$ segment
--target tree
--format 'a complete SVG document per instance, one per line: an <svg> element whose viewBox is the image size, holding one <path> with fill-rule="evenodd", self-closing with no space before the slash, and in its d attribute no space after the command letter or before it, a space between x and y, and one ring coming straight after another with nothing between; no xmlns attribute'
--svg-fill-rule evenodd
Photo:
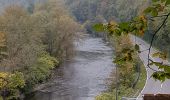
<svg viewBox="0 0 170 100"><path fill-rule="evenodd" d="M33 4L34 0L30 0L30 8L25 8L19 5L13 5L5 8L0 17L0 69L0 88L2 95L0 96L4 97L9 97L13 96L18 97L20 92L29 93L34 89L35 85L43 82L47 80L51 75L51 70L58 66L63 61L67 59L72 55L74 48L74 41L79 38L79 32L81 32L82 26L76 22L74 18L70 14L64 5L63 1L57 0L48 0L37 4ZM8 99L13 99L12 97ZM16 75L16 77L12 77ZM19 84L22 82L23 84ZM15 87L11 87L14 85Z"/></svg>
<svg viewBox="0 0 170 100"><path fill-rule="evenodd" d="M85 27L88 33L90 33L90 34L102 37L106 37L107 38L106 34L99 33L95 32L94 31L92 28L93 25L97 23L101 23L101 20L98 20L99 18L103 20L102 23L104 23L108 22L112 20L114 20L118 22L126 21L131 19L138 14L139 9L142 9L146 2L144 1L146 0L66 0L66 4L68 5L78 21L82 23ZM129 6L130 5L132 6Z"/></svg>
<svg viewBox="0 0 170 100"><path fill-rule="evenodd" d="M60 58L61 60L69 57L73 51L74 47L73 42L79 34L76 34L82 30L80 27L81 27L69 14L67 10L63 9L63 2L56 1L52 0L46 3L48 4L43 4L35 8L35 12L32 16L35 21L36 19L35 27L39 27L41 24L41 28L42 27L40 31L44 34L44 37L42 37L43 44L45 44L47 52L49 52L51 56L54 56Z"/></svg>
<svg viewBox="0 0 170 100"><path fill-rule="evenodd" d="M2 33L6 33L6 51L8 55L8 57L1 62L2 65L6 67L8 71L12 69L13 70L23 67L30 66L34 61L35 63L37 56L36 58L38 51L39 53L41 49L41 45L40 42L33 31L32 27L29 26L31 26L31 22L28 14L22 7L18 6L12 6L8 8L7 8L3 14L2 15L0 20L2 21L1 27L0 30Z"/></svg>

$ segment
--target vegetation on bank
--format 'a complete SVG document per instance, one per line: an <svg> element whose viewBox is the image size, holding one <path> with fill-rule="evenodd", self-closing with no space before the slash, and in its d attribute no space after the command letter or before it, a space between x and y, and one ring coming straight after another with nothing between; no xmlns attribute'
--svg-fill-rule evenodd
<svg viewBox="0 0 170 100"><path fill-rule="evenodd" d="M132 56L132 58L126 58L130 60L129 61L125 63L121 62L118 62L120 63L116 65L117 69L117 75L116 74L115 69L114 70L112 77L113 77L112 82L109 87L108 91L105 92L101 94L96 97L96 100L116 100L116 87L117 89L118 100L121 100L122 97L125 97L134 98L138 96L140 92L143 88L145 84L146 80L146 71L145 67L140 59L138 55L135 51L135 47L134 49L133 46L128 35L123 35L125 36L118 37L114 36L110 36L111 39L110 40L112 43L115 49L115 56L118 57L122 58L125 55L121 53L123 49L125 54L126 52L128 55L128 49L131 49L131 52L134 52ZM117 76L117 80L116 77L116 76ZM116 61L116 58L115 59Z"/></svg>
<svg viewBox="0 0 170 100"><path fill-rule="evenodd" d="M72 56L74 48L73 41L78 38L78 31L81 31L80 26L71 16L67 10L64 6L62 1L48 0L48 2L31 5L32 7L28 9L18 5L13 5L5 8L5 10L1 13L0 18L0 66L1 64L0 71L0 93L1 97L5 100L13 100L17 99L24 93L30 93L35 86L43 82L49 78L51 74L51 71L66 59Z"/></svg>

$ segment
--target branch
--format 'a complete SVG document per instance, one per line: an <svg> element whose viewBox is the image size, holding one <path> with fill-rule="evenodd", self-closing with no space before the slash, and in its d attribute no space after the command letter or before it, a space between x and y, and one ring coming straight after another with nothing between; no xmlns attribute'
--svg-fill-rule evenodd
<svg viewBox="0 0 170 100"><path fill-rule="evenodd" d="M154 39L157 34L160 30L165 24L167 20L170 15L170 13L167 13L169 14L165 15L164 14L165 18L159 28L155 31L151 40L151 41L148 54L148 68L153 69L151 70L156 71L155 69L151 68L149 64L150 60L151 49L154 41ZM158 17L159 17L159 16L158 15Z"/></svg>
<svg viewBox="0 0 170 100"><path fill-rule="evenodd" d="M155 21L154 17L155 18L161 17L159 18L169 16L168 14L166 14L157 16L148 17L148 20Z"/></svg>
<svg viewBox="0 0 170 100"><path fill-rule="evenodd" d="M167 14L156 16L153 17L153 16L149 18L154 18L161 17L165 17L169 16L169 13Z"/></svg>

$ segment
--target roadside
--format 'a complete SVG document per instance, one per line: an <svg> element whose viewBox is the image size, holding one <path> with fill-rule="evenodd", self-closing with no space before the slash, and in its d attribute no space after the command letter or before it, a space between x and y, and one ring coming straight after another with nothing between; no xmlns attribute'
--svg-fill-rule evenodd
<svg viewBox="0 0 170 100"><path fill-rule="evenodd" d="M143 94L170 94L170 90L169 88L170 84L170 80L167 80L163 83L159 82L161 81L156 81L152 78L151 77L151 76L153 72L154 71L148 68L147 67L148 62L147 58L148 54L148 50L147 49L149 48L149 44L143 40L137 37L133 36L131 36L131 38L132 42L138 44L140 47L141 51L144 51L140 53L139 56L143 63L144 63L147 73L147 79L144 87L139 96L138 96L139 98L142 97ZM161 61L160 59L156 58L154 58L150 56L150 58L154 61ZM155 48L152 48L151 50L151 54L152 54L157 51ZM153 66L153 68L157 70L156 66Z"/></svg>

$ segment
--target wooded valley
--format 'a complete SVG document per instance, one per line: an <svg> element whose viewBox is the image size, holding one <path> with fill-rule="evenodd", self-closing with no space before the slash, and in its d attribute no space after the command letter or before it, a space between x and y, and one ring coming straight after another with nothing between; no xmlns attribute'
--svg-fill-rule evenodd
<svg viewBox="0 0 170 100"><path fill-rule="evenodd" d="M170 16L170 0L0 0L0 95L2 100L22 100L27 94L31 94L38 85L45 84L54 75L53 71L60 67L68 61L72 61L77 54L75 42L82 40L83 42L83 36L90 35L90 37L101 38L104 42L108 42L108 46L113 47L113 58L112 62L114 65L113 72L109 73L111 77L109 86L107 85L108 89L100 94L93 96L97 100L119 100L124 96L137 98L143 88L148 78L146 68L149 68L154 71L151 76L155 79L163 82L166 80L170 79L170 66L163 62L170 59L170 43ZM148 42L150 47L146 50L141 51L141 44L136 44L136 38L139 37ZM140 54L148 49L148 58L144 58L149 61L147 64L142 60ZM150 56L156 57L162 59L161 62L155 61ZM151 54L152 52L152 47L157 49L159 52ZM131 39L131 35L135 36L135 44ZM152 67L153 65L162 70L156 70Z"/></svg>

